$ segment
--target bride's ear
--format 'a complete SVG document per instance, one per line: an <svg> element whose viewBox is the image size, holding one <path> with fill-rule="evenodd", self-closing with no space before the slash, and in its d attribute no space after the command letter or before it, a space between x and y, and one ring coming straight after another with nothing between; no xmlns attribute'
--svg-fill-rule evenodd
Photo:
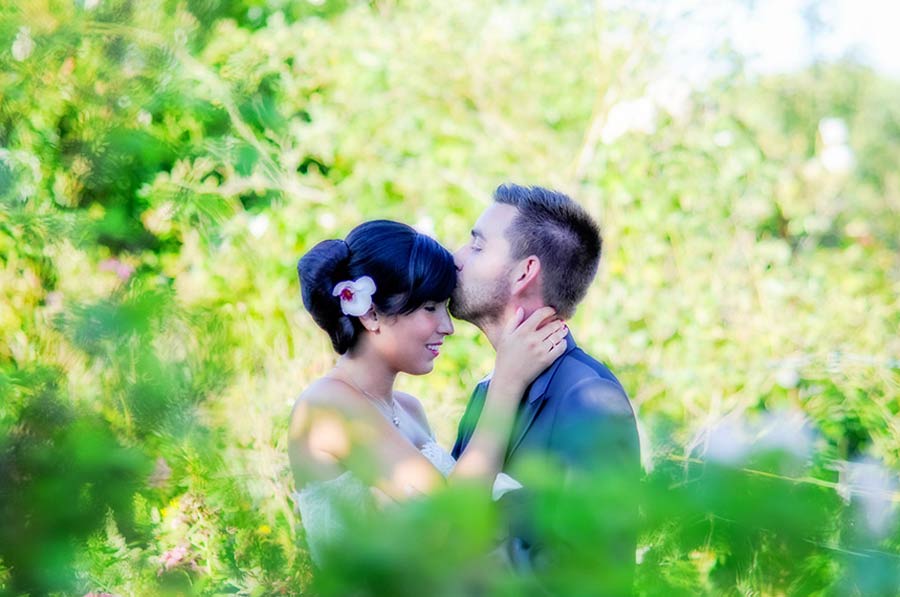
<svg viewBox="0 0 900 597"><path fill-rule="evenodd" d="M379 319L373 307L363 315L358 318L365 329L371 332L378 332L380 328Z"/></svg>

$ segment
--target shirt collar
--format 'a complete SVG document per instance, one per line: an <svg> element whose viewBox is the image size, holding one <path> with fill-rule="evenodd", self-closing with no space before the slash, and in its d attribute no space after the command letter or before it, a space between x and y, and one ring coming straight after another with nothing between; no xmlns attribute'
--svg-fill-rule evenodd
<svg viewBox="0 0 900 597"><path fill-rule="evenodd" d="M543 397L546 392L549 385L560 366L564 357L577 348L575 341L570 331L565 338L567 347L563 355L558 358L533 381L527 393L526 401L530 404Z"/></svg>

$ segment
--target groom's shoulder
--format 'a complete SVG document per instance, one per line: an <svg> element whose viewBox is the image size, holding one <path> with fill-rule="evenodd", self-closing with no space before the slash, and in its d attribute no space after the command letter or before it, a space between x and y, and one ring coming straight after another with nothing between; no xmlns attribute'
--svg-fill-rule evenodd
<svg viewBox="0 0 900 597"><path fill-rule="evenodd" d="M581 347L577 347L564 355L559 370L559 374L564 378L581 380L582 379L592 379L603 380L616 386L624 392L624 388L619 380L607 365L586 352Z"/></svg>
<svg viewBox="0 0 900 597"><path fill-rule="evenodd" d="M609 367L580 348L576 347L563 356L559 367L551 383L550 392L562 398L564 403L584 403L606 411L619 411L624 414L633 412L627 393L624 387Z"/></svg>

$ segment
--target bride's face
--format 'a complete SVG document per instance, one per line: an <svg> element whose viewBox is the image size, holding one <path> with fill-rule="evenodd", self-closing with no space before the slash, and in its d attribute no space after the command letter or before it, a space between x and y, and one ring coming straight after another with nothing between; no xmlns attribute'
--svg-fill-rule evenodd
<svg viewBox="0 0 900 597"><path fill-rule="evenodd" d="M447 307L447 302L427 302L410 314L380 318L379 332L372 339L382 356L395 370L417 375L428 373L433 369L435 359L439 354L443 339L454 331Z"/></svg>

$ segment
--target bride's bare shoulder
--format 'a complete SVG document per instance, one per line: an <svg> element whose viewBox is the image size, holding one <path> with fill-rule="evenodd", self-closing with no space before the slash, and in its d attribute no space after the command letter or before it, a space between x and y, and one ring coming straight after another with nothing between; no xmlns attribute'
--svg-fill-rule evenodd
<svg viewBox="0 0 900 597"><path fill-rule="evenodd" d="M313 411L331 411L355 418L362 416L370 416L372 408L361 394L347 383L331 377L322 377L311 383L300 395L295 402L292 414L293 419L303 418L307 416Z"/></svg>
<svg viewBox="0 0 900 597"><path fill-rule="evenodd" d="M322 377L313 381L299 396L296 402L311 405L325 403L345 401L351 395L355 393L353 389L345 383L337 379L329 377Z"/></svg>
<svg viewBox="0 0 900 597"><path fill-rule="evenodd" d="M299 412L306 412L321 409L345 410L352 407L358 400L355 390L339 380L328 377L321 377L310 383L296 399L293 408L294 417Z"/></svg>

